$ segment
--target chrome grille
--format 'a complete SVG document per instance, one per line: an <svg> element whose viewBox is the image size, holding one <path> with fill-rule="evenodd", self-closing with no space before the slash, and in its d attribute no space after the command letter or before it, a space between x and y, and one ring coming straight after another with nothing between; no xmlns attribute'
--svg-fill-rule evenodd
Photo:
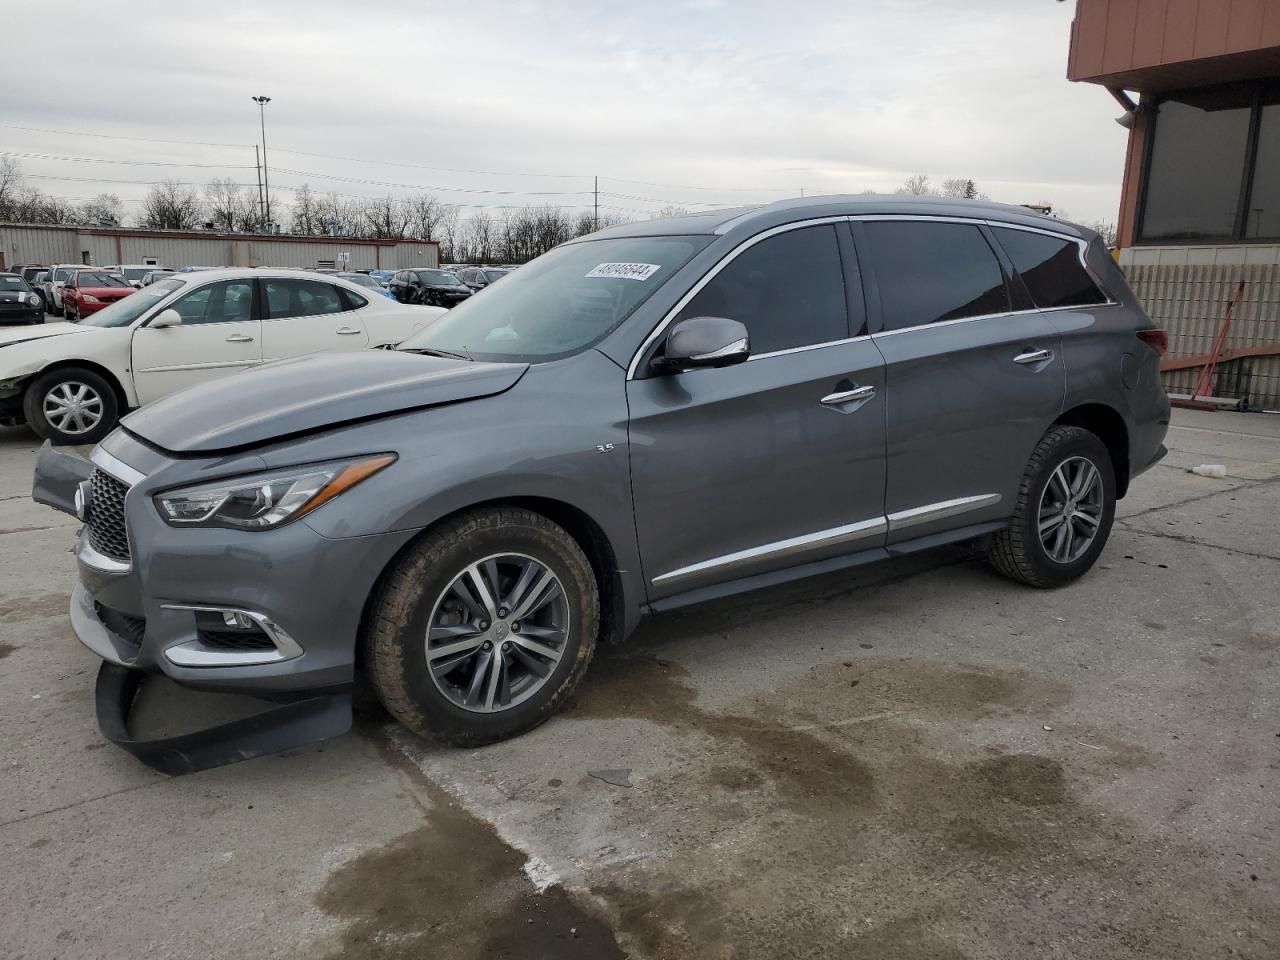
<svg viewBox="0 0 1280 960"><path fill-rule="evenodd" d="M90 487L86 526L91 546L100 553L115 560L127 562L131 559L125 523L124 500L129 486L99 469L95 469L90 476Z"/></svg>

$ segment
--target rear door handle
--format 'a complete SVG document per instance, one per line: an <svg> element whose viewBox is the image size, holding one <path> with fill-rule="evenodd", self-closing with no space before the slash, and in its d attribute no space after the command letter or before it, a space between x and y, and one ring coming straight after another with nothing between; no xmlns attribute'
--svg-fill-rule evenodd
<svg viewBox="0 0 1280 960"><path fill-rule="evenodd" d="M241 334L233 334L227 337L225 342L232 343L244 343L253 342L254 338L252 337Z"/></svg>
<svg viewBox="0 0 1280 960"><path fill-rule="evenodd" d="M1036 349L1034 350L1029 350L1019 354L1013 358L1013 362L1019 364L1033 364L1052 359L1053 357L1053 352L1047 349Z"/></svg>
<svg viewBox="0 0 1280 960"><path fill-rule="evenodd" d="M832 406L838 406L849 402L869 400L875 396L875 386L868 385L847 390L834 392L823 397L820 402L825 405Z"/></svg>
<svg viewBox="0 0 1280 960"><path fill-rule="evenodd" d="M362 331L346 326L344 326L337 329L336 332L339 335L359 335Z"/></svg>

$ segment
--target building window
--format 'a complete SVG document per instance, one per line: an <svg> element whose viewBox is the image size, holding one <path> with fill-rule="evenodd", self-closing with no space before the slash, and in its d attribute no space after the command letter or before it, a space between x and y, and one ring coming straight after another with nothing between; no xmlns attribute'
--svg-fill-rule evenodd
<svg viewBox="0 0 1280 960"><path fill-rule="evenodd" d="M1146 198L1142 227L1142 240L1149 242L1198 242L1231 240L1237 238L1240 188L1245 169L1251 111L1247 106L1222 109L1169 100L1161 103L1157 111L1146 189Z"/></svg>
<svg viewBox="0 0 1280 960"><path fill-rule="evenodd" d="M1280 240L1280 104L1274 90L1234 86L1188 91L1159 103L1150 137L1139 238L1144 243L1208 243Z"/></svg>

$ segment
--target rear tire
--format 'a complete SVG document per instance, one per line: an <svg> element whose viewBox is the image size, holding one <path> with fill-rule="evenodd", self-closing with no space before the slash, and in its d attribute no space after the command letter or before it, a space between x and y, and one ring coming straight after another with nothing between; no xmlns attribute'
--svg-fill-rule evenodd
<svg viewBox="0 0 1280 960"><path fill-rule="evenodd" d="M537 513L513 507L478 509L446 522L412 545L385 577L372 603L363 639L366 665L374 688L386 709L417 735L458 746L477 746L502 740L530 730L548 719L569 697L590 665L599 629L599 594L591 565L577 543L562 528ZM537 653L537 649L555 651L556 659ZM523 562L536 567L525 579ZM473 589L478 575L486 590ZM543 572L551 577L540 590Z"/></svg>
<svg viewBox="0 0 1280 960"><path fill-rule="evenodd" d="M23 397L23 408L27 423L37 435L58 445L95 444L116 426L119 414L119 402L114 387L98 373L80 367L63 367L41 374L29 385Z"/></svg>
<svg viewBox="0 0 1280 960"><path fill-rule="evenodd" d="M1058 587L1075 581L1093 566L1106 544L1113 523L1116 500L1114 469L1107 448L1095 434L1074 426L1054 426L1044 435L1032 454L1020 484L1014 513L1009 527L994 534L988 547L988 558L997 571L1014 581L1041 588Z"/></svg>

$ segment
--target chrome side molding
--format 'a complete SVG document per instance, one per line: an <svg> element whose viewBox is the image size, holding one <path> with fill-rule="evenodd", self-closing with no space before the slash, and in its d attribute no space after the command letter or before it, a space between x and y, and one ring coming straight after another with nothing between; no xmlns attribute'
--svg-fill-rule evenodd
<svg viewBox="0 0 1280 960"><path fill-rule="evenodd" d="M651 580L655 584L669 582L713 570L728 568L764 559L776 559L818 547L854 541L886 532L887 526L884 517L875 518L769 543L702 561L660 575Z"/></svg>
<svg viewBox="0 0 1280 960"><path fill-rule="evenodd" d="M890 532L916 525L942 519L985 507L997 505L1002 499L1001 494L986 494L949 500L910 509L889 514L887 518Z"/></svg>
<svg viewBox="0 0 1280 960"><path fill-rule="evenodd" d="M698 562L656 576L650 581L655 585L666 583L713 571L723 570L763 560L775 560L817 548L851 542L972 511L1001 503L1002 495L993 493L960 498L929 504L879 517L765 544Z"/></svg>

